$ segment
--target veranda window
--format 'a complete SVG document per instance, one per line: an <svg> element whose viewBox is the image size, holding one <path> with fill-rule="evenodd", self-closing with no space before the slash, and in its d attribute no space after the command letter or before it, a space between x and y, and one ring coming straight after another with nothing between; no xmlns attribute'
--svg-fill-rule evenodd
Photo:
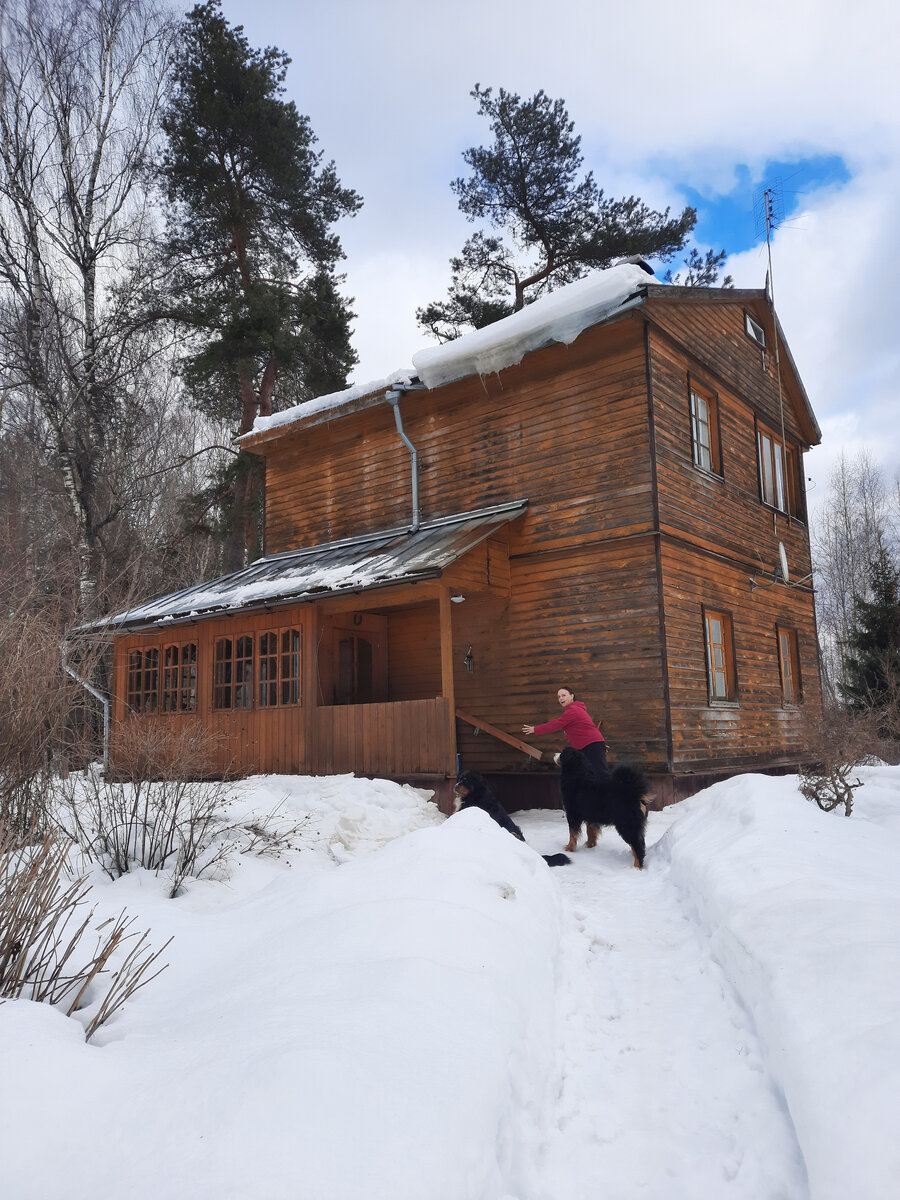
<svg viewBox="0 0 900 1200"><path fill-rule="evenodd" d="M300 703L301 640L300 631L297 627L262 633L259 642L259 707L272 707L278 705L292 705Z"/></svg>
<svg viewBox="0 0 900 1200"><path fill-rule="evenodd" d="M213 709L248 709L255 705L261 708L299 704L301 696L301 632L298 627L262 632L256 642L252 635L217 639L214 648L213 683Z"/></svg>
<svg viewBox="0 0 900 1200"><path fill-rule="evenodd" d="M253 703L253 666L254 638L248 634L236 639L235 646L234 678L235 682L234 691L234 708L251 708Z"/></svg>
<svg viewBox="0 0 900 1200"><path fill-rule="evenodd" d="M244 635L237 638L221 638L216 641L214 649L214 669L213 708L220 710L251 708L253 701L253 663L254 639L252 635Z"/></svg>
<svg viewBox="0 0 900 1200"><path fill-rule="evenodd" d="M185 712L192 712L196 710L196 691L197 647L196 643L185 643L165 646L163 654L163 690L162 711L166 713Z"/></svg>
<svg viewBox="0 0 900 1200"><path fill-rule="evenodd" d="M157 712L159 687L159 658L160 652L158 647L151 647L143 650L138 649L130 652L128 661L127 702L129 709L135 713L151 714Z"/></svg>

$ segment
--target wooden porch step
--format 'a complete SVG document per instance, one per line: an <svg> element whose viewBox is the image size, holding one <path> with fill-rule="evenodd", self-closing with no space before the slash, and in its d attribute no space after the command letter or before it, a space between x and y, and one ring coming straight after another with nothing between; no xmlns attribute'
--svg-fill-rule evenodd
<svg viewBox="0 0 900 1200"><path fill-rule="evenodd" d="M456 717L464 722L521 751L536 760L540 760L542 756L542 751L524 742L481 719L456 708Z"/></svg>

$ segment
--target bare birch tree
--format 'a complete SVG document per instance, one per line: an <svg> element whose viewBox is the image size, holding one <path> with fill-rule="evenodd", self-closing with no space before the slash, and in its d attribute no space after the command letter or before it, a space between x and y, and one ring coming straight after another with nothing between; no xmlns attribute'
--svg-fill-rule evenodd
<svg viewBox="0 0 900 1200"><path fill-rule="evenodd" d="M152 0L0 0L0 349L4 370L2 398L4 429L27 417L42 445L68 512L77 570L76 607L83 620L97 615L110 539L127 519L129 507L142 502L132 486L152 417L153 365L160 348L155 332L137 318L134 299L145 271L153 222L145 176L158 133L158 116L170 68L175 29L171 15Z"/></svg>
<svg viewBox="0 0 900 1200"><path fill-rule="evenodd" d="M832 693L843 680L843 655L854 623L854 596L867 597L870 583L869 573L882 548L892 548L896 545L898 516L897 489L889 490L882 471L865 450L850 460L843 453L835 464L829 481L828 494L820 512L812 538L817 595L817 612L822 654L822 666Z"/></svg>

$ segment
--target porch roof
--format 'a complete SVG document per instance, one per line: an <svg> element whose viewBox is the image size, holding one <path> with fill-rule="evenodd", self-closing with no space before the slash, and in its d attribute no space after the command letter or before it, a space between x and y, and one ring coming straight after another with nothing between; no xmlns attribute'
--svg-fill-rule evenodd
<svg viewBox="0 0 900 1200"><path fill-rule="evenodd" d="M330 595L363 592L394 585L438 578L444 569L484 540L501 525L525 513L528 501L524 499L454 515L421 524L417 530L398 528L260 558L243 570L158 598L74 631L119 633L203 619L235 612L316 600Z"/></svg>

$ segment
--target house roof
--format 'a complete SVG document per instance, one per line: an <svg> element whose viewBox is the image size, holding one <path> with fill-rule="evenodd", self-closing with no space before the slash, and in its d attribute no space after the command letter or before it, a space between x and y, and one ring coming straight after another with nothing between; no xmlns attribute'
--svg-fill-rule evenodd
<svg viewBox="0 0 900 1200"><path fill-rule="evenodd" d="M387 394L432 390L470 376L497 373L520 362L527 354L555 343L572 344L587 328L615 320L645 304L649 298L667 303L740 304L770 310L766 289L747 289L684 287L657 282L645 261L635 258L592 272L585 277L536 299L522 310L443 345L425 348L412 356L413 368L400 369L383 379L357 384L256 420L252 430L236 440L247 451L265 453L266 444L280 437L290 426L305 430L384 402ZM819 443L822 434L776 315L780 347L796 385L798 415L810 446Z"/></svg>
<svg viewBox="0 0 900 1200"><path fill-rule="evenodd" d="M522 500L459 514L422 524L417 530L398 528L265 557L237 572L150 601L75 631L79 633L103 631L121 633L220 616L230 613L316 600L330 595L363 592L392 585L438 578L444 569L488 537L498 527L524 513L528 500Z"/></svg>

